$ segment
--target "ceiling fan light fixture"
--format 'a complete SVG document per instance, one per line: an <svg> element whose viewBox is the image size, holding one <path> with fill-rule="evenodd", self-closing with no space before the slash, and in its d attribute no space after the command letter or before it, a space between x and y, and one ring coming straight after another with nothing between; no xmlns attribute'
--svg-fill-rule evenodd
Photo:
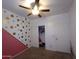
<svg viewBox="0 0 79 59"><path fill-rule="evenodd" d="M34 0L26 0L27 2L31 4L32 3L36 1Z"/></svg>
<svg viewBox="0 0 79 59"><path fill-rule="evenodd" d="M32 14L34 15L38 15L39 14L39 10L37 6L35 4L35 6L32 10Z"/></svg>

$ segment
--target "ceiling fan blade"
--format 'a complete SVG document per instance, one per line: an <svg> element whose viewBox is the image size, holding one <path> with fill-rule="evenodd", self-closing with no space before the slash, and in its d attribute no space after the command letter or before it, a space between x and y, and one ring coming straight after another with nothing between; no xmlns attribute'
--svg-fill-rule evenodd
<svg viewBox="0 0 79 59"><path fill-rule="evenodd" d="M28 16L32 15L32 13L30 13L26 16Z"/></svg>
<svg viewBox="0 0 79 59"><path fill-rule="evenodd" d="M35 3L38 7L39 5L39 0L35 0Z"/></svg>
<svg viewBox="0 0 79 59"><path fill-rule="evenodd" d="M39 14L38 15L41 19L42 16Z"/></svg>
<svg viewBox="0 0 79 59"><path fill-rule="evenodd" d="M31 8L20 5L18 6L26 9L31 9Z"/></svg>
<svg viewBox="0 0 79 59"><path fill-rule="evenodd" d="M49 12L51 10L49 9L43 9L39 11L43 12Z"/></svg>

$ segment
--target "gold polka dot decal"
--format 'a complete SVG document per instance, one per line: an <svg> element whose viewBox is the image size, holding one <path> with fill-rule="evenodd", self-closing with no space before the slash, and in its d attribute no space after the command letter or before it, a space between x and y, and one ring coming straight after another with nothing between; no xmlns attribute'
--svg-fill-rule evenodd
<svg viewBox="0 0 79 59"><path fill-rule="evenodd" d="M7 17L5 18L8 20L11 18Z"/></svg>
<svg viewBox="0 0 79 59"><path fill-rule="evenodd" d="M11 29L13 29L13 26L10 26Z"/></svg>

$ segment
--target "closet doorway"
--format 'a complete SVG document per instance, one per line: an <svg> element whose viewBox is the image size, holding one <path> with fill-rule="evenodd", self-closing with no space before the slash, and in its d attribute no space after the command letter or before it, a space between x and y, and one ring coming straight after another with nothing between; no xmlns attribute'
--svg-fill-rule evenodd
<svg viewBox="0 0 79 59"><path fill-rule="evenodd" d="M38 26L38 30L39 36L39 48L45 48L45 26Z"/></svg>

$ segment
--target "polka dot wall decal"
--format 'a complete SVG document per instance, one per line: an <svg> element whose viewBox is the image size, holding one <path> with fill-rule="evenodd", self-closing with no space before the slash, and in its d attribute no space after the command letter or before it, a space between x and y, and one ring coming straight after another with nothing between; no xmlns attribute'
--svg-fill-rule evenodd
<svg viewBox="0 0 79 59"><path fill-rule="evenodd" d="M16 29L16 26L15 27Z"/></svg>
<svg viewBox="0 0 79 59"><path fill-rule="evenodd" d="M27 41L27 39L24 40Z"/></svg>
<svg viewBox="0 0 79 59"><path fill-rule="evenodd" d="M27 20L27 18L24 19Z"/></svg>
<svg viewBox="0 0 79 59"><path fill-rule="evenodd" d="M26 26L27 28L27 25Z"/></svg>
<svg viewBox="0 0 79 59"><path fill-rule="evenodd" d="M28 41L31 42L31 40Z"/></svg>
<svg viewBox="0 0 79 59"><path fill-rule="evenodd" d="M20 37L23 38L23 36Z"/></svg>
<svg viewBox="0 0 79 59"><path fill-rule="evenodd" d="M11 18L7 17L5 18L8 20Z"/></svg>
<svg viewBox="0 0 79 59"><path fill-rule="evenodd" d="M14 17L14 15L12 14L9 16Z"/></svg>
<svg viewBox="0 0 79 59"><path fill-rule="evenodd" d="M22 34L23 34L23 33L22 32Z"/></svg>
<svg viewBox="0 0 79 59"><path fill-rule="evenodd" d="M24 26L23 27L24 29Z"/></svg>
<svg viewBox="0 0 79 59"><path fill-rule="evenodd" d="M19 38L20 40L20 37Z"/></svg>
<svg viewBox="0 0 79 59"><path fill-rule="evenodd" d="M27 23L30 24L30 22Z"/></svg>
<svg viewBox="0 0 79 59"><path fill-rule="evenodd" d="M13 26L10 26L11 29L13 29Z"/></svg>
<svg viewBox="0 0 79 59"><path fill-rule="evenodd" d="M19 19L16 20L19 21Z"/></svg>
<svg viewBox="0 0 79 59"><path fill-rule="evenodd" d="M31 35L27 36L30 37L30 36Z"/></svg>
<svg viewBox="0 0 79 59"><path fill-rule="evenodd" d="M19 24L16 25L19 26Z"/></svg>
<svg viewBox="0 0 79 59"><path fill-rule="evenodd" d="M15 31L13 34L14 35L16 35Z"/></svg>
<svg viewBox="0 0 79 59"><path fill-rule="evenodd" d="M27 32L24 33L27 34Z"/></svg>
<svg viewBox="0 0 79 59"><path fill-rule="evenodd" d="M23 21L22 21L23 23L25 22Z"/></svg>
<svg viewBox="0 0 79 59"><path fill-rule="evenodd" d="M30 29L29 30L30 32Z"/></svg>
<svg viewBox="0 0 79 59"><path fill-rule="evenodd" d="M20 31L22 32L22 28Z"/></svg>

